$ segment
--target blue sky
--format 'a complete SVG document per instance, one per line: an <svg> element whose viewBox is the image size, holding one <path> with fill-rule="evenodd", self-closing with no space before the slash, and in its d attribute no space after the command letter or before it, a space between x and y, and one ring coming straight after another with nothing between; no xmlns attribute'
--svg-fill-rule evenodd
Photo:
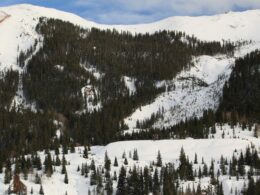
<svg viewBox="0 0 260 195"><path fill-rule="evenodd" d="M260 9L260 0L0 0L0 6L10 5L20 3L26 3L55 8L66 11L72 12L85 18L99 23L116 24L125 24L144 23L156 21L170 16L183 15L197 16L200 15L209 15L231 11L239 11L251 9Z"/></svg>

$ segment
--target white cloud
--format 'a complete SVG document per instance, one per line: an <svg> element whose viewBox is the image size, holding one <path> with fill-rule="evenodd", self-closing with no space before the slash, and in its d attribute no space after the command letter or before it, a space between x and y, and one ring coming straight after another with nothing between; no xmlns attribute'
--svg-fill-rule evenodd
<svg viewBox="0 0 260 195"><path fill-rule="evenodd" d="M219 13L223 13L227 11L232 11L250 9L255 9L260 8L260 0L77 0L76 3L77 6L86 7L87 11L81 14L89 18L94 18L96 21L104 23L136 23L149 22L171 16L176 15L202 15L207 14L207 15ZM92 14L96 15L93 17L90 15Z"/></svg>

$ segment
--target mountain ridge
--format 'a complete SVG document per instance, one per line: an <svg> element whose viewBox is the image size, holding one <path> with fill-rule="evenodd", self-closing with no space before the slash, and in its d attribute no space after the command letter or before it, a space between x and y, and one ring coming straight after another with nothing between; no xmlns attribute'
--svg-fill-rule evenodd
<svg viewBox="0 0 260 195"><path fill-rule="evenodd" d="M6 68L21 70L16 63L16 59L20 51L26 52L34 43L35 39L39 39L39 35L34 31L40 17L52 18L70 22L85 28L114 29L121 31L127 31L133 34L138 33L153 33L160 30L182 31L189 35L193 35L202 40L207 41L220 41L224 40L237 41L245 40L260 41L260 28L257 24L260 20L260 10L250 10L242 12L230 12L226 14L222 14L210 16L199 16L195 17L185 16L175 16L152 23L147 24L127 25L109 25L99 24L82 18L74 14L50 8L41 7L28 4L20 4L6 7L0 7L1 12L11 16L0 24L0 71Z"/></svg>
<svg viewBox="0 0 260 195"><path fill-rule="evenodd" d="M68 21L77 25L84 27L94 27L103 29L112 28L119 30L129 31L133 33L152 33L159 30L172 30L183 31L191 35L193 34L192 31L195 31L194 35L203 40L214 40L212 36L205 39L202 35L198 36L198 34L194 28L189 29L184 25L187 23L186 25L191 25L192 23L188 23L190 20L196 25L202 22L201 25L205 25L205 22L222 22L221 26L222 25L228 25L226 26L232 29L241 30L243 29L245 24L241 24L241 26L238 26L238 22L243 23L247 22L252 23L256 20L260 21L260 9L241 11L243 12L230 12L221 14L206 16L174 16L170 17L150 23L138 24L128 24L124 25L120 24L119 25L101 24L85 19L75 14L51 8L42 7L29 4L19 4L6 7L0 7L0 10L4 10L6 12L11 12L16 11L16 14L24 14L27 12L31 12L39 16L60 19L64 21ZM233 41L237 40L237 37L233 38L231 37L226 37L221 34L221 36L215 38L215 40L229 39L229 38ZM249 39L251 35L242 35L241 39ZM246 21L248 17L251 17L251 21ZM253 22L252 16L256 17ZM251 36L251 38L258 38L255 36ZM208 34L212 33L213 31L209 31ZM209 27L204 27L209 30ZM256 39L260 41L260 38ZM202 26L197 26L200 28ZM240 29L236 28L240 27ZM217 30L217 28L213 30ZM205 33L202 34L205 35Z"/></svg>

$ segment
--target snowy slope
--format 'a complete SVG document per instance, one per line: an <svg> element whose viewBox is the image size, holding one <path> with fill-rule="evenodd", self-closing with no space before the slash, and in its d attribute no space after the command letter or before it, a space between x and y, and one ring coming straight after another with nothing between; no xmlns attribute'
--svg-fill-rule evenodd
<svg viewBox="0 0 260 195"><path fill-rule="evenodd" d="M143 33L147 32L151 33L155 31L164 29L185 31L188 34L193 34L199 38L205 40L216 40L229 39L235 41L242 39L252 40L257 42L247 46L247 48L239 50L235 53L236 58L245 55L246 53L259 47L258 41L260 41L260 28L258 24L260 20L260 10L254 10L242 12L232 12L225 14L212 16L192 17L173 17L149 24L127 25L108 25L98 24L84 19L73 14L60 11L53 9L34 6L26 4L0 8L0 71L6 70L11 68L23 72L22 68L17 66L17 57L20 51L25 51L30 48L39 37L35 30L39 17L44 17L61 19L86 28L93 27L104 29L108 28L112 29L125 30L135 33ZM173 123L166 123L170 125L182 120L186 117L190 117L197 113L200 116L204 108L217 108L217 97L220 97L223 84L228 77L230 72L230 67L234 63L234 58L230 58L223 56L209 57L211 56L201 56L193 60L195 66L191 70L183 71L178 77L171 81L169 85L176 85L177 89L160 95L152 104L143 107L142 111L138 110L125 120L130 127L134 127L137 119L142 120L150 117L152 113L157 112L159 108L165 107L166 111L165 118L158 123L165 123L173 115ZM196 86L194 91L190 86L183 90L181 86L193 84L188 80L182 80L179 78L193 76L204 81L209 87L200 87ZM130 92L134 92L134 83L127 78L124 78L127 87L129 88ZM15 98L16 103L24 102L21 89ZM38 43L35 53L42 44ZM174 113L179 113L178 118L174 117ZM220 80L217 78L222 75L225 76ZM192 109L188 109L191 105Z"/></svg>
<svg viewBox="0 0 260 195"><path fill-rule="evenodd" d="M167 91L157 96L151 104L144 105L138 109L125 119L125 122L129 128L128 133L135 129L137 120L140 122L149 119L151 115L163 110L162 118L161 116L153 126L159 128L172 126L187 118L198 117L202 117L204 109L209 109L216 110L219 104L219 100L222 95L222 91L224 84L229 78L233 66L236 58L241 57L252 51L260 48L260 42L253 42L240 47L235 50L234 56L219 55L213 56L199 56L193 59L193 66L188 70L184 70L171 80L158 83L159 86L166 86ZM201 85L202 82L205 85Z"/></svg>
<svg viewBox="0 0 260 195"><path fill-rule="evenodd" d="M203 40L217 40L221 41L222 39L235 41L243 39L256 41L260 41L260 28L258 24L260 20L260 10L254 10L242 12L233 12L213 16L191 17L173 17L149 24L127 25L108 25L98 24L84 19L74 14L63 12L58 10L25 4L6 7L0 7L0 72L10 69L18 70L20 73L27 67L21 68L17 65L17 58L20 52L28 50L32 46L34 45L36 39L41 41L41 37L34 31L40 17L54 18L64 20L80 26L86 28L94 27L102 29L113 29L129 31L133 33L152 33L159 30L172 30L185 31L187 34L194 35ZM219 65L219 59L213 59L207 56L203 56L195 60L199 61L197 67L199 70L194 69L189 72L200 71L196 74L201 78L206 76L209 80L205 81L211 83L227 68L225 60L222 60L222 66ZM158 101L164 101L163 105L159 106L172 107L174 106L167 106L168 104L172 105L172 94L162 94L163 97L166 96L166 98L159 98ZM22 92L22 85L14 98L14 102L18 105L23 104L20 102L25 102ZM135 87L133 82L126 78L124 78L126 85L129 89L130 93L135 91ZM206 107L213 108L217 105L209 100ZM40 41L36 46L35 51L36 53L41 46L42 42ZM206 66L209 64L217 64L214 70L210 67ZM144 114L149 116L153 110L145 112ZM176 95L174 95L174 101L179 99L175 99ZM208 75L204 75L205 71ZM203 98L201 102L205 101ZM200 95L203 96L204 92Z"/></svg>
<svg viewBox="0 0 260 195"><path fill-rule="evenodd" d="M156 160L157 153L160 150L162 156L163 164L172 163L177 167L179 163L179 156L181 148L183 147L186 154L192 162L196 152L197 154L199 163L194 165L194 169L202 168L201 159L203 158L205 163L209 166L212 159L215 159L215 173L219 167L219 160L222 155L230 161L235 150L237 151L236 156L241 151L245 152L246 148L247 147L253 144L259 153L260 145L259 139L253 137L253 131L243 130L238 126L232 129L227 125L222 126L224 127L217 126L216 130L215 139L196 139L174 140L144 141L127 141L111 143L106 146L93 146L91 149L88 160L82 157L83 151L83 147L77 147L75 153L70 153L65 156L68 163L66 167L68 174L69 184L64 184L64 175L61 174L61 166L56 166L54 174L49 179L44 173L42 177L42 183L45 195L64 195L66 191L70 195L82 195L87 194L88 190L92 191L96 186L90 186L90 177L86 178L79 172L77 172L77 166L81 167L82 163L86 163L89 165L92 159L95 161L96 167L103 166L104 164L104 157L106 150L112 162L111 171L111 175L115 170L118 176L120 167L123 166L124 160L121 155L125 152L128 159L128 165L124 165L128 170L135 165L139 167L149 166L151 162ZM229 195L232 186L235 195L235 187L239 191L242 189L244 182L247 182L247 177L241 178L238 182L234 176L230 180L228 174L219 178L223 183L225 195ZM34 183L36 169L33 174L29 173L28 180L22 180L26 185L29 193L32 188L34 192L33 194L38 194L41 185ZM185 186L189 184L196 185L200 182L202 187L207 188L209 184L210 177L205 177L200 180L198 178L193 182L181 182L181 185ZM0 174L0 194L4 194L8 187L8 185L3 185L3 180L4 174ZM139 161L134 161L129 155L129 153L133 153L134 148L138 150ZM223 130L226 132L232 132L237 138L231 138L227 135L223 138L219 138ZM115 168L113 165L114 157L117 157L119 166ZM43 163L45 156L44 152L39 152L39 153ZM116 183L114 180L114 193L116 190ZM42 171L38 171L38 175L42 175ZM62 154L60 154L58 158L62 159ZM53 151L52 152L54 159L56 158Z"/></svg>

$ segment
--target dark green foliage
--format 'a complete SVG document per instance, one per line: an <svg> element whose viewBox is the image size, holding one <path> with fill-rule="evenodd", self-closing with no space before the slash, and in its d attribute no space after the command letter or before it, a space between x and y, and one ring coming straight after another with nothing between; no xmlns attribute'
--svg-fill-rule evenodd
<svg viewBox="0 0 260 195"><path fill-rule="evenodd" d="M124 165L128 165L128 161L126 157L124 160Z"/></svg>
<svg viewBox="0 0 260 195"><path fill-rule="evenodd" d="M49 152L45 158L44 164L45 166L45 173L50 177L53 173L53 164L52 159L50 154Z"/></svg>
<svg viewBox="0 0 260 195"><path fill-rule="evenodd" d="M90 178L90 185L97 185L97 184L98 180L97 182L98 177L97 179L97 172L95 168L94 170L92 170Z"/></svg>
<svg viewBox="0 0 260 195"><path fill-rule="evenodd" d="M51 119L52 117L50 114L34 113L30 111L22 109L17 111L13 109L10 111L0 108L0 151L1 155L0 160L5 159L9 157L18 155L43 149L50 144L50 140L55 134L55 128ZM37 168L41 169L40 167Z"/></svg>
<svg viewBox="0 0 260 195"><path fill-rule="evenodd" d="M156 167L153 177L153 194L159 194L160 190L160 186L158 173L158 169Z"/></svg>
<svg viewBox="0 0 260 195"><path fill-rule="evenodd" d="M124 167L122 166L120 170L118 181L116 195L127 195L127 184L126 175L126 171Z"/></svg>
<svg viewBox="0 0 260 195"><path fill-rule="evenodd" d="M260 180L257 180L256 182L252 179L249 180L248 188L244 190L243 195L259 195L260 193Z"/></svg>
<svg viewBox="0 0 260 195"><path fill-rule="evenodd" d="M139 159L138 153L137 149L134 149L133 156L133 160L138 161Z"/></svg>
<svg viewBox="0 0 260 195"><path fill-rule="evenodd" d="M161 167L162 165L162 159L160 151L158 151L157 160L156 158L157 162L156 160L156 166Z"/></svg>
<svg viewBox="0 0 260 195"><path fill-rule="evenodd" d="M40 195L44 195L44 191L42 185L40 187L39 193Z"/></svg>
<svg viewBox="0 0 260 195"><path fill-rule="evenodd" d="M7 106L9 109L12 100L17 90L19 77L18 72L12 71L8 71L5 73L1 72L0 75L0 109L2 109Z"/></svg>
<svg viewBox="0 0 260 195"><path fill-rule="evenodd" d="M197 155L197 153L195 153L194 164L198 164Z"/></svg>
<svg viewBox="0 0 260 195"><path fill-rule="evenodd" d="M216 194L217 195L224 195L223 188L223 187L222 183L221 183L217 185Z"/></svg>
<svg viewBox="0 0 260 195"><path fill-rule="evenodd" d="M114 167L118 167L118 164L117 157L115 157L114 162Z"/></svg>
<svg viewBox="0 0 260 195"><path fill-rule="evenodd" d="M109 172L111 168L111 161L108 156L107 151L105 152L104 165L104 166L107 172L108 171Z"/></svg>
<svg viewBox="0 0 260 195"><path fill-rule="evenodd" d="M88 150L86 146L84 148L83 154L83 158L88 158Z"/></svg>
<svg viewBox="0 0 260 195"><path fill-rule="evenodd" d="M67 170L65 173L64 183L67 184L68 184L69 180L68 179Z"/></svg>
<svg viewBox="0 0 260 195"><path fill-rule="evenodd" d="M113 193L113 182L110 176L109 178L107 178L105 186L105 189L107 193L107 195L112 195Z"/></svg>
<svg viewBox="0 0 260 195"><path fill-rule="evenodd" d="M193 174L192 165L186 157L185 153L183 148L181 148L180 157L179 156L180 164L180 165L178 169L178 172L181 180L194 180Z"/></svg>
<svg viewBox="0 0 260 195"><path fill-rule="evenodd" d="M140 184L141 182L140 174L136 167L137 166L134 166L132 171L130 173L127 179L127 189L128 193L126 194L133 195L142 195L142 188Z"/></svg>
<svg viewBox="0 0 260 195"><path fill-rule="evenodd" d="M61 164L61 162L59 158L59 155L56 155L55 165L58 166L62 165Z"/></svg>
<svg viewBox="0 0 260 195"><path fill-rule="evenodd" d="M129 134L119 135L118 134L117 139L122 140L131 140L142 139L140 140L147 139L161 139L180 138L180 139L188 137L199 138L208 138L208 136L210 132L210 128L215 125L216 121L216 117L214 112L211 110L205 110L203 114L203 117L199 119L197 118L196 117L188 120L182 121L174 126L167 128L160 129L156 129L150 128L149 131L144 131L136 132Z"/></svg>
<svg viewBox="0 0 260 195"><path fill-rule="evenodd" d="M5 169L4 180L4 184L9 184L12 178L11 170L7 168Z"/></svg>
<svg viewBox="0 0 260 195"><path fill-rule="evenodd" d="M260 114L260 51L256 51L249 54L247 54L244 58L240 58L236 60L234 68L232 72L229 81L225 85L223 91L223 98L219 107L219 115L222 114L223 121L230 121L234 123L242 119L248 121L259 122Z"/></svg>
<svg viewBox="0 0 260 195"><path fill-rule="evenodd" d="M38 174L39 173L36 173L35 178L35 184L41 184L41 179Z"/></svg>
<svg viewBox="0 0 260 195"><path fill-rule="evenodd" d="M92 160L90 165L90 169L93 170L97 169L96 168L95 165L95 161L93 160Z"/></svg>

